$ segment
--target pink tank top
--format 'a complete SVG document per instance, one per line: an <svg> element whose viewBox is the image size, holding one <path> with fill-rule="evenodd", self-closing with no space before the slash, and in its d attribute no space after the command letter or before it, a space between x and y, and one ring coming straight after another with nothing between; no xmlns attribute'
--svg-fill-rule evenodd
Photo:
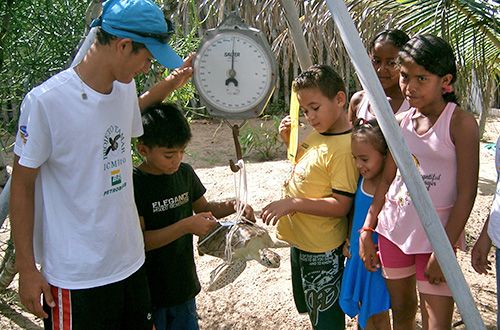
<svg viewBox="0 0 500 330"><path fill-rule="evenodd" d="M415 108L410 109L403 118L400 124L404 139L411 153L418 170L421 174L431 200L443 225L447 223L450 212L455 202L457 193L456 182L456 175L457 169L455 148L450 135L450 123L456 104L448 103L436 122L426 133L419 135L414 129L412 118L416 112ZM404 252L408 254L425 253L432 253L432 248L413 204L406 186L403 181L399 169L386 195L386 201L379 215L377 231L395 244ZM460 246L464 241L460 239Z"/></svg>
<svg viewBox="0 0 500 330"><path fill-rule="evenodd" d="M356 114L357 119L362 118L366 120L370 120L375 118L375 114L370 110L369 100L367 95L365 94L358 107L357 116ZM395 114L398 114L406 111L410 109L410 105L408 101L405 99L402 103L398 110Z"/></svg>

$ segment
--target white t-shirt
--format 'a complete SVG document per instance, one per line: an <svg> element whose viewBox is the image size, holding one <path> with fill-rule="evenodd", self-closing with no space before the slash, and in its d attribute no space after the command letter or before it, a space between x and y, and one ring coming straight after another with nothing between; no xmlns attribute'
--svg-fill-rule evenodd
<svg viewBox="0 0 500 330"><path fill-rule="evenodd" d="M144 263L144 244L134 200L132 181L131 138L142 134L142 128L135 83L124 84L114 81L112 93L106 95L98 93L83 83L71 68L58 74L31 91L24 100L20 110L29 112L26 125L20 128L15 150L21 157L20 164L26 167L40 168L38 182L41 189L43 207L36 209L41 212L42 224L39 232L35 231L35 250L47 281L54 286L71 289L80 289L100 286L126 279ZM41 239L43 251L38 251L37 238ZM82 99L82 92L87 93L87 99ZM23 147L23 137L26 141Z"/></svg>
<svg viewBox="0 0 500 330"><path fill-rule="evenodd" d="M498 248L500 248L500 180L498 179L500 175L500 137L498 137L496 145L495 164L497 172L497 180L496 191L492 205L490 213L489 223L488 228L488 234L492 241L494 245Z"/></svg>

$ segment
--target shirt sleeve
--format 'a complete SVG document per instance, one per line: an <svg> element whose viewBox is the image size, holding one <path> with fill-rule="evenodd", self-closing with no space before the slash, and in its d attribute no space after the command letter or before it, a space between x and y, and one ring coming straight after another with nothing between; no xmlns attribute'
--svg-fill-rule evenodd
<svg viewBox="0 0 500 330"><path fill-rule="evenodd" d="M143 129L142 122L141 113L139 105L139 100L137 96L137 92L135 82L135 80L132 80L131 84L133 85L133 91L135 91L131 95L135 96L135 99L133 100L134 104L134 110L132 124L132 137L138 137L142 135L143 135Z"/></svg>
<svg viewBox="0 0 500 330"><path fill-rule="evenodd" d="M333 191L347 195L353 196L356 190L357 182L359 174L356 168L354 160L351 153L342 153L333 157L331 161L331 186Z"/></svg>
<svg viewBox="0 0 500 330"><path fill-rule="evenodd" d="M137 170L134 168L133 178L134 196L136 206L138 213L139 216L144 216L145 210L143 194L142 190L143 186L140 174L136 173Z"/></svg>
<svg viewBox="0 0 500 330"><path fill-rule="evenodd" d="M15 141L14 150L15 154L20 157L22 155L22 151L24 146L27 141L28 136L27 127L30 106L27 106L31 101L28 93L21 105L21 109L19 118L18 123L18 127Z"/></svg>
<svg viewBox="0 0 500 330"><path fill-rule="evenodd" d="M202 197L206 193L206 189L199 178L194 170L190 165L186 164L188 168L191 173L192 181L192 191L191 196L193 196L193 201L195 201Z"/></svg>
<svg viewBox="0 0 500 330"><path fill-rule="evenodd" d="M19 163L25 167L36 168L40 167L50 156L52 149L52 145L49 122L44 108L35 95L30 93L25 98L21 106L21 114L18 133L16 137L16 154L21 157Z"/></svg>

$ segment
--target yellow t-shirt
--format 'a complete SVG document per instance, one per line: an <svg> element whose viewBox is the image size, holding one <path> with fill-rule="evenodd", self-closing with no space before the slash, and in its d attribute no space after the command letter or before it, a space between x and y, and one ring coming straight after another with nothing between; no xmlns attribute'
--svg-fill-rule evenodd
<svg viewBox="0 0 500 330"><path fill-rule="evenodd" d="M326 198L332 195L332 191L348 194L354 194L355 192L359 175L351 151L351 133L349 132L334 135L320 134L314 130L301 145L303 154L292 171L290 178L284 185L284 197ZM317 216L298 212L281 218L278 223L277 230L278 239L284 240L303 251L315 253L323 253L336 248L344 242L348 231L348 223L346 217L341 218Z"/></svg>

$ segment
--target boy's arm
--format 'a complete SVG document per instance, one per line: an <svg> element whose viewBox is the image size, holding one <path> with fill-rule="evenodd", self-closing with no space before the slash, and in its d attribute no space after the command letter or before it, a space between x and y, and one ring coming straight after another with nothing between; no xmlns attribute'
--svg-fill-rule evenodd
<svg viewBox="0 0 500 330"><path fill-rule="evenodd" d="M194 58L194 54L190 54L184 61L183 65L179 68L174 70L164 79L163 79L156 84L149 90L139 96L139 106L142 111L149 106L162 102L165 98L177 89L181 87L187 83L191 77L193 69L192 64Z"/></svg>
<svg viewBox="0 0 500 330"><path fill-rule="evenodd" d="M144 219L142 216L140 217L141 227L144 231L144 238L146 251L153 250L169 244L181 237L187 234L193 234L199 236L205 236L217 223L210 212L204 212L183 219L173 224L157 230L145 230Z"/></svg>
<svg viewBox="0 0 500 330"><path fill-rule="evenodd" d="M291 118L289 114L282 119L278 128L278 132L282 140L287 148L288 148L290 142L291 126Z"/></svg>
<svg viewBox="0 0 500 330"><path fill-rule="evenodd" d="M348 231L347 235L343 248L343 255L348 258L351 258L350 249L350 240L352 229L353 222L354 208L354 203L347 215L347 219L348 227L347 225Z"/></svg>
<svg viewBox="0 0 500 330"><path fill-rule="evenodd" d="M235 200L231 200L219 202L208 202L204 196L203 196L196 200L193 204L193 209L195 213L204 212L210 212L214 217L218 219L223 218L236 212L235 205L236 204ZM244 215L249 221L254 219L253 209L249 205L245 205Z"/></svg>
<svg viewBox="0 0 500 330"><path fill-rule="evenodd" d="M13 167L10 202L10 216L15 247L16 249L16 267L19 273L19 292L22 304L32 313L39 317L47 318L48 316L43 310L40 300L42 294L49 305L53 307L55 305L50 290L50 286L36 267L33 250L34 207L34 199L35 183L39 170L22 166L18 163L19 157L15 156Z"/></svg>
<svg viewBox="0 0 500 330"><path fill-rule="evenodd" d="M262 220L267 224L275 225L280 218L289 214L297 212L319 216L332 217L336 217L338 218L347 215L352 205L353 196L349 196L337 193L333 193L331 197L319 198L287 198L273 202L264 207L261 214Z"/></svg>
<svg viewBox="0 0 500 330"><path fill-rule="evenodd" d="M491 269L491 263L488 259L488 255L492 245L492 242L487 232L488 231L489 215L484 224L483 228L479 237L473 247L471 254L471 263L476 272L480 274L487 274Z"/></svg>

